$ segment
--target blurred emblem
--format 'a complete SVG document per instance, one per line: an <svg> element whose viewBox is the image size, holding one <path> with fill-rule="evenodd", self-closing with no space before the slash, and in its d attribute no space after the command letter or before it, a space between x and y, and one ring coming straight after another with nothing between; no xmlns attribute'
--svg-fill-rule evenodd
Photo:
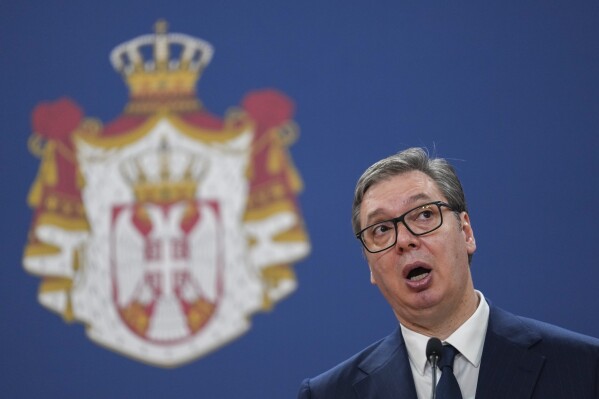
<svg viewBox="0 0 599 399"><path fill-rule="evenodd" d="M123 76L131 95L122 115L107 124L86 116L75 102L66 98L37 105L32 114L33 133L28 148L42 161L27 199L34 213L23 261L25 270L41 277L38 301L67 320L85 323L88 336L96 343L155 366L172 367L191 361L223 345L249 330L252 313L269 309L297 287L292 264L309 254L310 247L296 199L303 186L287 149L297 138L298 130L293 120L293 105L290 99L274 89L251 92L221 119L206 111L196 94L197 81L214 53L208 42L183 34L167 33L165 22L158 22L154 34L140 36L115 48L110 57L112 65Z"/></svg>

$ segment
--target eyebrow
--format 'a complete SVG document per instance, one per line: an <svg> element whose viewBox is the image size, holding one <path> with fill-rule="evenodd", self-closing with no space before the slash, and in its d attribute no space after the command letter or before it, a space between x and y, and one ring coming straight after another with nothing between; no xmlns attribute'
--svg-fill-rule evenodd
<svg viewBox="0 0 599 399"><path fill-rule="evenodd" d="M419 201L424 199L427 200L433 200L430 196L424 193L418 193L407 198L404 202L404 204L412 204ZM367 215L366 224L367 226L371 224L373 219L382 214L388 213L380 207L371 212Z"/></svg>
<svg viewBox="0 0 599 399"><path fill-rule="evenodd" d="M428 195L424 193L421 193L410 196L407 200L406 203L412 203L421 200L421 199L432 200L432 198Z"/></svg>

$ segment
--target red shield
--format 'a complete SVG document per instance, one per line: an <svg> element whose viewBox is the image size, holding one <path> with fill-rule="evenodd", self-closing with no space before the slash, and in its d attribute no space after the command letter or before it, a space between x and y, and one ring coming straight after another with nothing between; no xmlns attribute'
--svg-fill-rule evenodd
<svg viewBox="0 0 599 399"><path fill-rule="evenodd" d="M189 339L202 330L216 312L223 294L224 253L223 248L223 226L218 202L209 200L194 200L163 204L147 202L116 206L112 210L110 241L112 295L114 303L122 320L132 332L145 340L158 344L174 344Z"/></svg>

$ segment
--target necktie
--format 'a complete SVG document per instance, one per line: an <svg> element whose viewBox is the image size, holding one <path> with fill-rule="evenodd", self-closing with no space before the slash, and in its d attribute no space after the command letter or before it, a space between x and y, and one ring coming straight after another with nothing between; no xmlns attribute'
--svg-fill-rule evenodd
<svg viewBox="0 0 599 399"><path fill-rule="evenodd" d="M443 347L442 354L439 361L438 366L442 373L436 388L436 399L462 399L460 388L453 372L453 364L455 356L458 352L452 345L444 345Z"/></svg>

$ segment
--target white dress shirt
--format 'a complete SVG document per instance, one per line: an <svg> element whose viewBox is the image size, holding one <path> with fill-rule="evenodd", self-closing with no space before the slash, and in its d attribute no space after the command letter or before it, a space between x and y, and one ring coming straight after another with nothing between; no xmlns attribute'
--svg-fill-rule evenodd
<svg viewBox="0 0 599 399"><path fill-rule="evenodd" d="M489 307L481 291L475 291L479 297L479 304L474 314L443 342L453 345L460 353L455 357L453 369L464 399L474 399L476 390L484 342L489 318ZM402 333L407 349L418 398L424 399L431 398L432 368L426 357L426 347L429 337L413 331L400 324ZM442 373L437 369L437 382Z"/></svg>

